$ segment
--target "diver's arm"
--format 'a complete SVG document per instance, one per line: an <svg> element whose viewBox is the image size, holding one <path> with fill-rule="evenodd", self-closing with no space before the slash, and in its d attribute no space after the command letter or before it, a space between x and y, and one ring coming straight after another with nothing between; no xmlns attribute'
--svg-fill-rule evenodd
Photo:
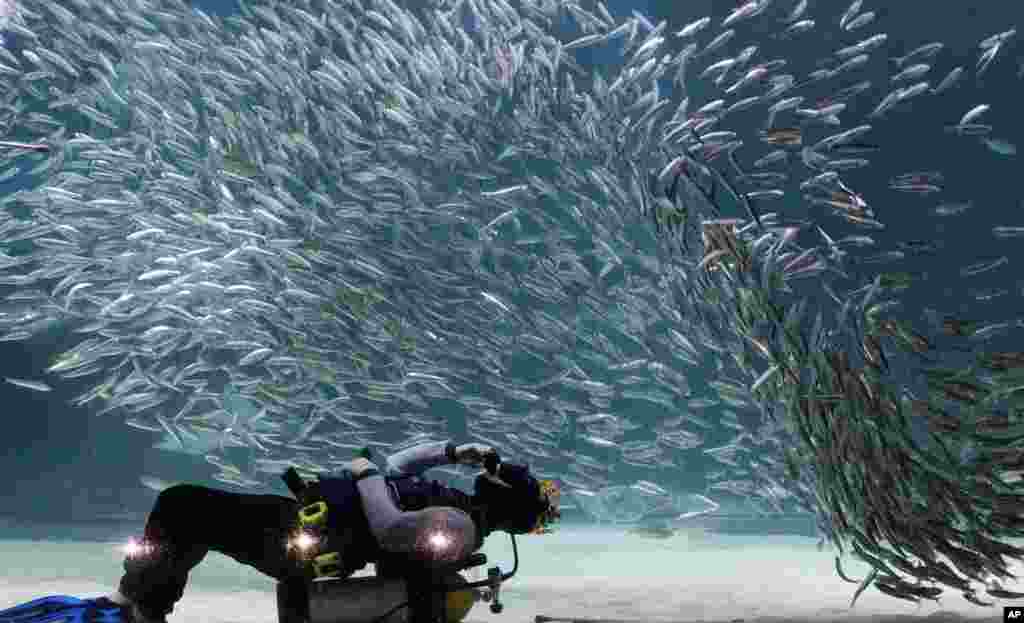
<svg viewBox="0 0 1024 623"><path fill-rule="evenodd" d="M392 553L402 554L423 553L416 551L417 543L423 544L422 536L425 528L438 524L439 520L444 524L447 530L467 535L462 546L467 547L476 542L476 528L468 515L460 510L449 507L433 507L417 511L405 512L400 510L389 494L385 478L374 470L368 470L356 483L361 497L365 514L371 531L382 549Z"/></svg>
<svg viewBox="0 0 1024 623"><path fill-rule="evenodd" d="M423 443L403 450L388 457L386 464L386 475L390 477L397 477L405 475L418 475L427 470L432 468L455 463L455 445L448 441L432 443Z"/></svg>

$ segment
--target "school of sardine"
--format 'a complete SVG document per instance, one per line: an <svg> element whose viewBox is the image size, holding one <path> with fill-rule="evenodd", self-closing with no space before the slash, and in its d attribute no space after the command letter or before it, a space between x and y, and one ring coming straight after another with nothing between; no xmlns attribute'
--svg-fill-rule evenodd
<svg viewBox="0 0 1024 623"><path fill-rule="evenodd" d="M0 198L0 284L13 287L0 309L0 339L17 342L59 325L83 338L47 368L6 380L27 390L48 391L63 377L95 379L77 403L164 436L163 447L206 457L225 484L263 488L290 464L309 474L337 469L363 446L388 452L422 440L469 436L526 461L582 498L622 492L615 468L648 470L630 486L664 505L680 494L667 484L694 455L715 460L702 500L738 496L764 512L798 509L813 513L825 542L871 566L870 574L850 581L914 602L953 589L971 602L1024 597L1003 587L1024 551L1009 542L1024 535L1024 353L1004 348L1019 323L1013 318L985 320L906 305L900 296L929 276L891 266L936 251L933 240L887 239L887 203L928 202L925 218L955 219L973 204L947 189L955 172L881 168L870 157L901 137L878 137L873 126L966 88L998 73L1017 31L983 34L973 66L945 66L942 42L897 51L880 17L856 0L849 7L810 8L806 0L748 0L672 31L637 12L621 17L590 0L440 0L410 11L389 0L242 0L240 15L214 18L178 0L23 0L7 22L0 54L3 180L22 179L24 188ZM990 118L999 101L985 101L932 132L979 149L977 157L1014 158L1016 149ZM1024 221L991 226L992 255L963 263L963 283L1008 270ZM835 53L806 68L799 40L829 34ZM613 61L583 64L581 55L599 52ZM975 293L978 301L1009 295L995 288Z"/></svg>

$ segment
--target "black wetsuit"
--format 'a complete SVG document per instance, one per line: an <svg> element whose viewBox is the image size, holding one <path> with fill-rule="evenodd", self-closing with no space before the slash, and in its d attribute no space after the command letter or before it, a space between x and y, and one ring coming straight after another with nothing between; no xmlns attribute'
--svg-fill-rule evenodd
<svg viewBox="0 0 1024 623"><path fill-rule="evenodd" d="M155 547L151 553L126 558L119 591L136 604L143 614L158 620L173 610L174 603L182 597L190 570L202 561L208 551L217 551L282 582L297 584L307 582L304 567L289 557L286 543L297 527L298 502L290 497L236 493L194 485L175 485L160 493L145 526L144 543ZM350 477L331 477L312 483L329 503L328 519L333 551L343 544L344 576L389 555L380 546L361 503L360 490ZM411 518L422 508L442 506L464 510L479 525L476 505L471 497L458 490L422 480L414 472L387 481L387 494L404 516ZM433 445L413 456L406 453L407 462L420 470L445 463L445 448ZM487 533L480 529L477 549ZM388 465L391 471L402 471L402 466Z"/></svg>

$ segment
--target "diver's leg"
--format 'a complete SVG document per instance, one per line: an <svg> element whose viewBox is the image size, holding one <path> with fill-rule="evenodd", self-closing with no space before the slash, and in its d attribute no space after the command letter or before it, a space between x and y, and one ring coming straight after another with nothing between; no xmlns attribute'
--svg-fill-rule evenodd
<svg viewBox="0 0 1024 623"><path fill-rule="evenodd" d="M176 485L161 492L147 520L143 545L149 548L140 554L127 557L118 591L111 599L129 601L147 618L159 620L173 609L173 604L182 596L189 571L201 561L209 550L220 552L279 580L290 578L294 573L287 557L286 538L296 519L298 507L295 500L282 496L233 493L195 485Z"/></svg>

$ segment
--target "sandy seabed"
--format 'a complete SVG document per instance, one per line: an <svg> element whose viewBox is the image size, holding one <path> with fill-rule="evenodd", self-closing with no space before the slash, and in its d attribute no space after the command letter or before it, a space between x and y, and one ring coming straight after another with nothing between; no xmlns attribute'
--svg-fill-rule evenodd
<svg viewBox="0 0 1024 623"><path fill-rule="evenodd" d="M988 609L972 605L950 590L939 602L917 605L893 599L869 588L852 611L848 606L855 586L836 577L832 552L818 551L812 539L799 537L715 535L702 531L681 531L667 540L638 537L616 528L565 527L555 534L519 539L520 568L516 576L502 589L503 613L494 615L481 603L468 614L467 623L534 623L537 614L573 623L651 622L784 623L832 621L871 623L1002 621L1002 606L1022 603L1000 602ZM111 593L121 575L121 540L82 540L75 538L73 527L50 526L27 538L22 531L0 531L0 610L45 595L96 596ZM274 580L213 552L191 574L186 594L169 617L169 623L276 623ZM490 565L499 564L504 572L512 569L511 541L498 534L484 546ZM854 561L844 562L846 574L861 577L866 568ZM1024 591L1021 587L1004 586L1009 590Z"/></svg>

